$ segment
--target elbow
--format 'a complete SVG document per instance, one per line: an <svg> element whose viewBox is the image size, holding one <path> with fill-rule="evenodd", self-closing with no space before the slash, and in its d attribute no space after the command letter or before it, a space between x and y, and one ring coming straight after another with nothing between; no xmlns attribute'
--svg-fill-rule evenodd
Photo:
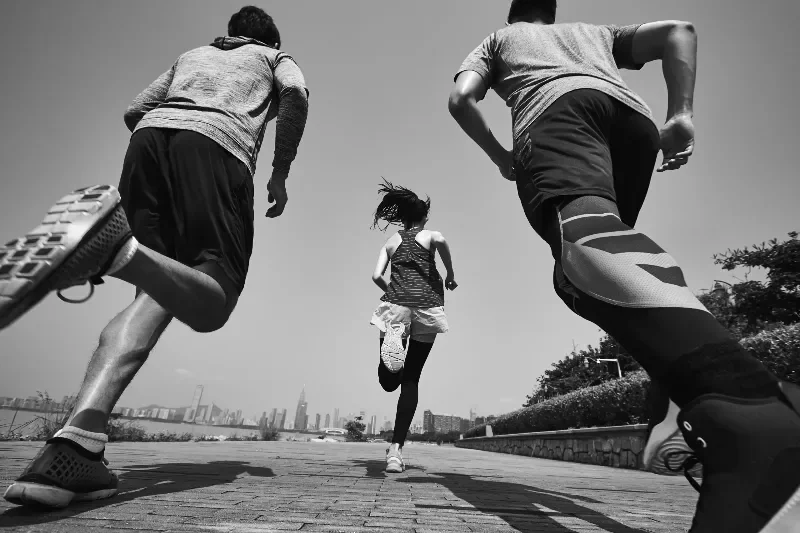
<svg viewBox="0 0 800 533"><path fill-rule="evenodd" d="M136 116L132 113L130 111L126 111L124 115L124 120L125 124L129 131L133 132L136 126L137 122Z"/></svg>
<svg viewBox="0 0 800 533"><path fill-rule="evenodd" d="M451 92L448 102L448 109L451 115L454 117L461 115L466 107L469 105L469 96L461 91L455 90Z"/></svg>
<svg viewBox="0 0 800 533"><path fill-rule="evenodd" d="M693 23L688 21L676 21L675 29L683 33L695 35L696 31L695 27Z"/></svg>
<svg viewBox="0 0 800 533"><path fill-rule="evenodd" d="M305 86L297 84L289 85L283 87L280 93L280 97L283 98L288 97L305 102L309 101L308 100L309 92Z"/></svg>
<svg viewBox="0 0 800 533"><path fill-rule="evenodd" d="M371 277L372 281L377 284L382 277L382 276L376 273L372 273L374 274Z"/></svg>

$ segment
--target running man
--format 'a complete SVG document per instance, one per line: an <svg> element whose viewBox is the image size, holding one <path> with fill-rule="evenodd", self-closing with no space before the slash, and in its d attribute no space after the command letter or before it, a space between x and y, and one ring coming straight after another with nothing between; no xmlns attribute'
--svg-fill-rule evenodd
<svg viewBox="0 0 800 533"><path fill-rule="evenodd" d="M72 501L104 499L117 493L117 478L105 464L106 427L111 410L174 316L198 332L214 332L227 322L243 289L253 244L254 204L253 173L267 122L276 117L276 142L272 173L267 188L271 206L265 216L279 217L288 202L285 183L307 119L307 92L302 74L292 57L280 51L280 35L272 17L257 7L244 7L230 18L227 37L218 37L213 43L185 53L133 101L123 117L132 134L123 165L119 189L106 185L79 189L53 206L41 225L21 239L10 241L0 252L0 329L7 326L50 292L85 283L97 284L110 275L137 287L135 300L106 326L90 362L70 420L41 451L4 495L11 503L64 507Z"/></svg>
<svg viewBox="0 0 800 533"><path fill-rule="evenodd" d="M448 324L444 309L444 289L453 290L458 286L455 280L449 245L440 232L425 229L430 208L430 198L424 201L408 189L393 185L386 180L378 192L384 195L374 215L373 228L382 220L390 224L402 225L404 229L391 236L381 248L372 279L385 293L370 322L380 330L380 358L378 364L378 376L381 386L389 393L401 388L397 406L392 442L386 453L386 472L399 473L406 469L401 452L418 404L418 390L421 373L437 335L448 331ZM438 250L446 269L446 277L444 283L436 267L435 255ZM391 262L390 282L386 282L383 275Z"/></svg>
<svg viewBox="0 0 800 533"><path fill-rule="evenodd" d="M485 151L505 178L515 181L523 209L533 229L550 245L555 262L554 285L559 296L577 314L603 328L632 354L681 410L677 420L684 438L702 465L704 477L691 533L721 532L740 533L797 531L800 518L800 388L779 380L742 348L691 293L675 260L649 238L633 228L645 198L659 149L664 159L657 171L675 170L686 164L694 149L693 102L696 61L696 33L690 22L664 21L632 26L600 26L585 24L555 24L556 0L512 0L506 27L491 34L466 58L457 74L449 103L450 112L465 132ZM618 68L636 69L660 59L668 91L668 113L665 125L659 130L645 102L625 85ZM514 151L508 151L496 140L477 105L492 87L512 110Z"/></svg>

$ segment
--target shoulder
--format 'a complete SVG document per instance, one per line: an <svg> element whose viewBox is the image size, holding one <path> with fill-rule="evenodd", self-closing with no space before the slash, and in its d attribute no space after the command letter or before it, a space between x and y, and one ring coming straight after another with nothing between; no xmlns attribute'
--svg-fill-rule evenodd
<svg viewBox="0 0 800 533"><path fill-rule="evenodd" d="M388 247L393 246L397 246L402 241L402 237L399 232L398 232L390 236L386 241L385 246Z"/></svg>
<svg viewBox="0 0 800 533"><path fill-rule="evenodd" d="M438 243L444 241L444 238L441 232L433 230L425 230L429 235L430 241Z"/></svg>

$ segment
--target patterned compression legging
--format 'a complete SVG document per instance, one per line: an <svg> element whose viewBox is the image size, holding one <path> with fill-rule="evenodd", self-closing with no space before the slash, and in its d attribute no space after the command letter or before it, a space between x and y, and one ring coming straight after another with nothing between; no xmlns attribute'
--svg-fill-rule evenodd
<svg viewBox="0 0 800 533"><path fill-rule="evenodd" d="M617 340L648 372L655 381L668 380L671 364L683 355L708 345L732 342L730 334L700 303L687 286L682 272L672 257L645 235L622 222L615 202L594 195L562 199L547 206L545 228L542 235L549 245L555 259L554 286L560 298L578 315L596 324ZM671 394L678 405L683 404Z"/></svg>
<svg viewBox="0 0 800 533"><path fill-rule="evenodd" d="M408 349L403 369L397 373L391 373L379 359L378 366L378 375L381 386L388 392L392 392L401 386L401 391L397 406L392 443L397 443L402 447L405 441L418 404L418 388L422 370L434 343L423 342L410 338ZM382 344L384 339L379 339Z"/></svg>

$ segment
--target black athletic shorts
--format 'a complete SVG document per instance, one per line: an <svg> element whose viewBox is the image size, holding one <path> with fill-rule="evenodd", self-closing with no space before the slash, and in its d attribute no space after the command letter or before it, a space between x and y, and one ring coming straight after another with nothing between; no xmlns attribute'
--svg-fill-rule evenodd
<svg viewBox="0 0 800 533"><path fill-rule="evenodd" d="M253 180L246 165L208 137L191 131L174 129L143 128L132 135L124 161L119 188L123 206L134 235L143 245L191 267L203 265L203 271L215 278L224 289L232 284L240 294L244 286L253 244L254 208Z"/></svg>
<svg viewBox="0 0 800 533"><path fill-rule="evenodd" d="M622 222L633 227L646 197L660 146L658 130L650 119L601 91L581 88L563 95L547 108L527 129L514 145L514 163L518 193L526 215L532 227L543 237L551 201L573 196L596 195L613 201L617 204Z"/></svg>

